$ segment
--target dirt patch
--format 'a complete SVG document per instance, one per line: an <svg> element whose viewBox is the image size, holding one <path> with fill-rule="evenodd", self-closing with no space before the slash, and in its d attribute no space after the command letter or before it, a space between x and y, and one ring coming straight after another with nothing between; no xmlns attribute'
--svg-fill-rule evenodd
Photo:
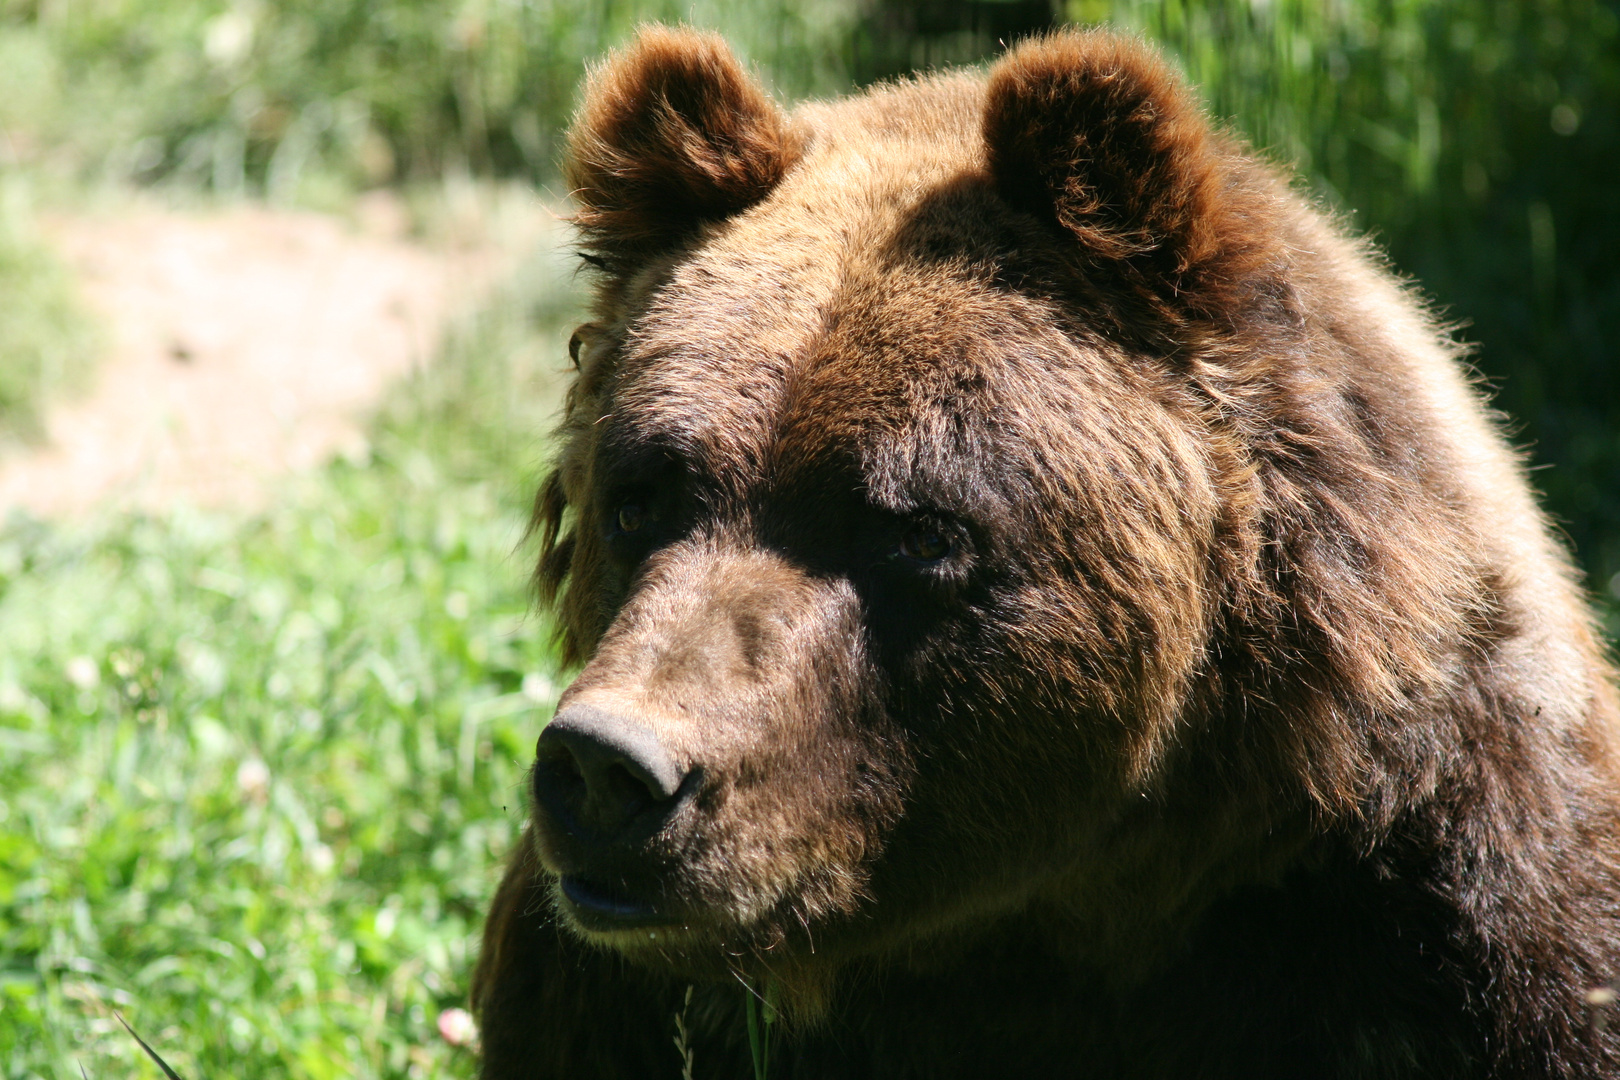
<svg viewBox="0 0 1620 1080"><path fill-rule="evenodd" d="M160 509L177 504L250 508L263 504L273 477L364 448L363 419L393 381L430 358L448 321L470 309L535 245L546 241L554 218L537 200L515 208L507 196L496 214L472 196L463 199L447 241L431 244L407 238L404 206L391 195L365 198L353 219L249 205L189 213L143 204L103 216L50 218L41 225L80 279L85 299L106 321L111 343L92 390L48 415L45 443L0 460L0 514L17 508L45 517L71 516L105 505Z"/></svg>

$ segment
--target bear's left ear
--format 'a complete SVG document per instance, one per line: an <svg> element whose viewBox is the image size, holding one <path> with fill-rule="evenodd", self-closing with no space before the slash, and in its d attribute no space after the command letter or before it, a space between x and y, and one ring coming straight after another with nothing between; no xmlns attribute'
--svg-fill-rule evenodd
<svg viewBox="0 0 1620 1080"><path fill-rule="evenodd" d="M991 70L983 123L989 165L1002 196L1012 205L1055 223L1074 236L1091 262L1119 262L1139 277L1156 277L1180 295L1193 277L1221 258L1231 223L1231 208L1225 204L1226 161L1200 108L1168 65L1145 44L1099 31L1069 31L1021 43Z"/></svg>
<svg viewBox="0 0 1620 1080"><path fill-rule="evenodd" d="M645 27L633 43L592 72L568 138L565 174L579 209L575 219L587 249L617 270L674 246L703 223L728 217L765 198L799 154L781 111L716 35L659 26Z"/></svg>

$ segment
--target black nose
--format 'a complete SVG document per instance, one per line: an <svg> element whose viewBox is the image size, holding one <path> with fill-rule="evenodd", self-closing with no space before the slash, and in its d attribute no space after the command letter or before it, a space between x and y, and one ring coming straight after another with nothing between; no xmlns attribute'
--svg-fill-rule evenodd
<svg viewBox="0 0 1620 1080"><path fill-rule="evenodd" d="M649 823L672 809L685 774L651 730L628 718L589 705L572 705L555 715L538 741L534 782L535 795L540 807L573 832L588 832L605 839L623 832L636 822Z"/></svg>

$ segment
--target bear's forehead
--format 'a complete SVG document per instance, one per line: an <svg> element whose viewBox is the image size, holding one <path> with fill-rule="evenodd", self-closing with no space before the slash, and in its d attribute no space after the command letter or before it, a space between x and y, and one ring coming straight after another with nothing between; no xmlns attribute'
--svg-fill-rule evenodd
<svg viewBox="0 0 1620 1080"><path fill-rule="evenodd" d="M760 468L770 458L891 457L943 445L940 428L958 432L995 423L1011 401L1028 394L1032 369L1076 368L1074 344L1056 329L1059 320L1048 303L1007 286L1002 258L1017 242L998 222L999 205L980 158L951 116L952 138L926 139L939 117L898 131L862 132L860 122L894 125L896 112L859 98L869 115L852 120L834 106L817 106L806 156L763 203L712 230L680 261L661 270L627 320L613 393L613 426L638 441L660 443L715 468Z"/></svg>
<svg viewBox="0 0 1620 1080"><path fill-rule="evenodd" d="M945 447L991 425L1019 393L1034 358L1056 359L1072 348L1030 300L1005 293L967 267L946 267L817 248L825 237L783 236L780 248L794 247L799 258L765 259L754 248L707 255L679 268L626 340L613 400L613 424L643 442L662 445L710 473L741 472L757 475L786 463L840 463L870 475L886 458L912 458L923 449Z"/></svg>

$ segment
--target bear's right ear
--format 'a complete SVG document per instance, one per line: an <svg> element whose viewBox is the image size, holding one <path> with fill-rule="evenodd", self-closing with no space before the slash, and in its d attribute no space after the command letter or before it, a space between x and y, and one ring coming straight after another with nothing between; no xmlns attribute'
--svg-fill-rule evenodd
<svg viewBox="0 0 1620 1080"><path fill-rule="evenodd" d="M579 208L575 219L586 250L617 270L676 245L705 222L726 218L765 198L799 154L781 111L717 35L650 25L631 44L590 73L581 107L569 132L565 175Z"/></svg>

